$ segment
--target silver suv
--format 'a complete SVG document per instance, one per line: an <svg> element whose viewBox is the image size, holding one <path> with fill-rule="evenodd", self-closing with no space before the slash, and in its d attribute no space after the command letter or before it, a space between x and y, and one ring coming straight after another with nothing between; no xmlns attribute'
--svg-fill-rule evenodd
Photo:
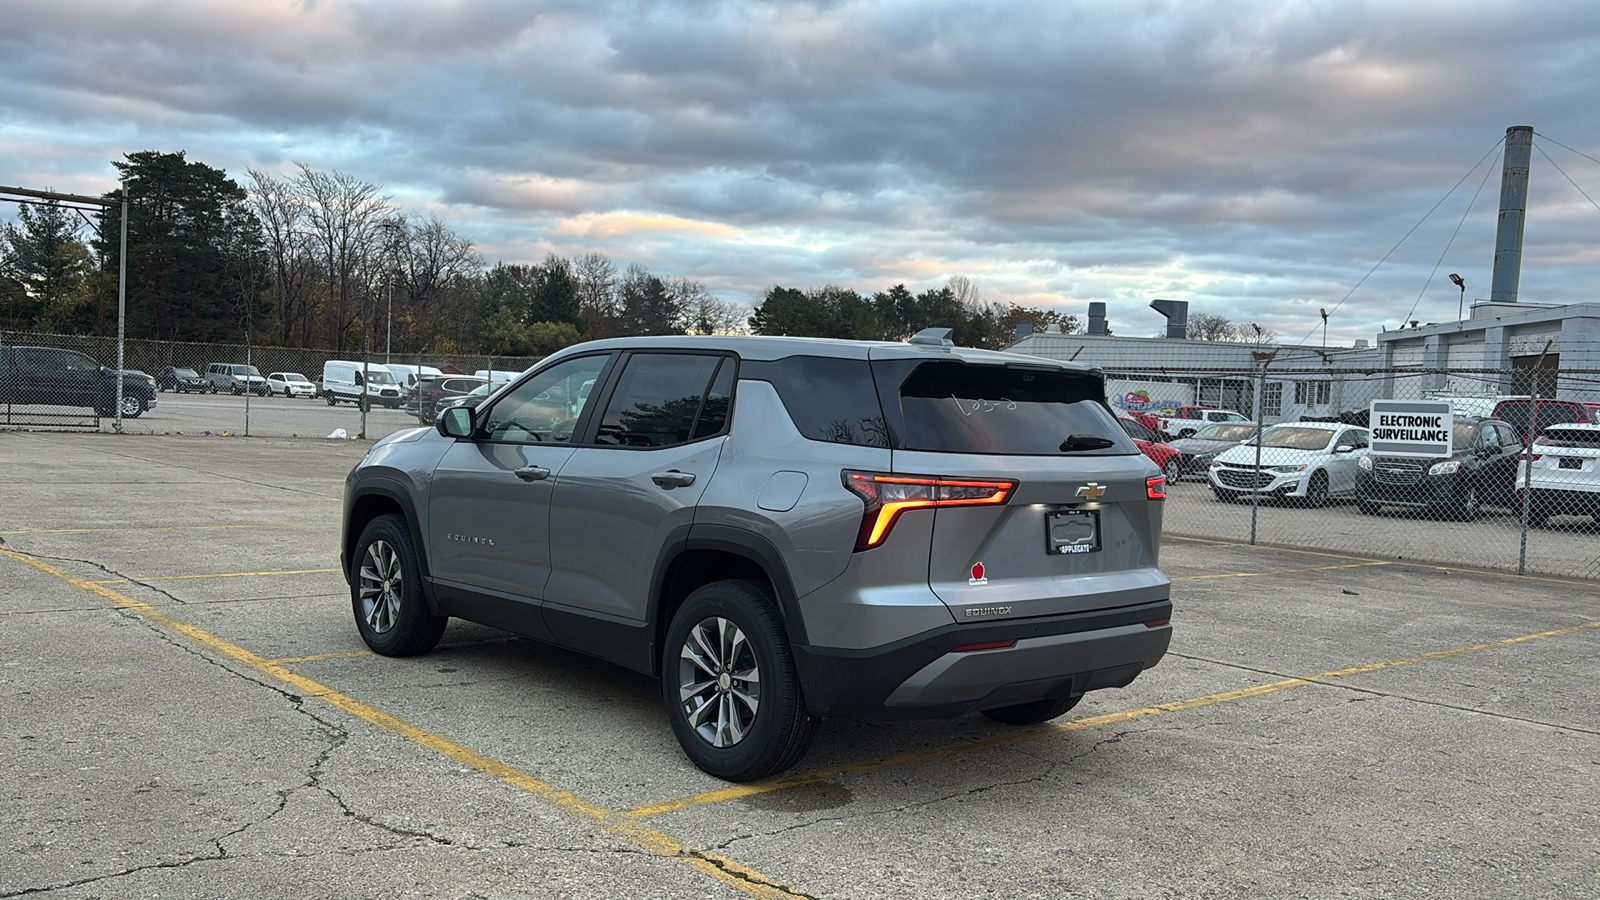
<svg viewBox="0 0 1600 900"><path fill-rule="evenodd" d="M1021 726L1061 716L1089 690L1124 686L1163 657L1171 638L1169 580L1157 567L1165 485L1158 471L1135 447L1106 405L1100 372L1070 363L952 347L941 329L906 344L757 337L662 337L607 340L569 347L495 392L478 407L446 410L434 428L414 429L379 441L346 479L341 558L361 636L375 652L396 657L429 651L452 615L587 653L660 678L668 718L688 758L712 775L739 782L777 774L804 755L820 717L933 718L976 713Z"/></svg>

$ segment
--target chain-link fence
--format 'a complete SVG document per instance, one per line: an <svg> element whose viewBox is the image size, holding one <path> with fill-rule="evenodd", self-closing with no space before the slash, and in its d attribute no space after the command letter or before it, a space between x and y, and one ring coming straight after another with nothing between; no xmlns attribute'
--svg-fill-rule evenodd
<svg viewBox="0 0 1600 900"><path fill-rule="evenodd" d="M1263 368L1106 367L1109 400L1126 421L1159 432L1148 454L1172 473L1165 518L1168 533L1202 539L1245 541L1346 554L1567 577L1600 578L1600 429L1600 369L1521 367L1502 369L1345 368L1274 365ZM134 433L375 438L431 420L433 397L417 409L408 403L409 380L433 369L464 374L450 388L469 391L479 373L524 371L535 359L480 356L390 354L387 376L375 376L385 357L293 348L131 341L126 342L122 429ZM113 429L115 420L114 340L0 332L0 427ZM1373 400L1448 400L1455 414L1447 451L1428 456L1394 456L1371 451L1368 412ZM394 397L377 396L365 416L349 394L331 403L316 379L348 360L379 391L394 383ZM1247 441L1259 421L1270 429L1259 447Z"/></svg>
<svg viewBox="0 0 1600 900"><path fill-rule="evenodd" d="M126 340L124 348L120 428L126 433L211 434L281 437L325 437L341 433L344 437L374 439L429 419L416 405L418 377L447 374L502 378L532 366L538 358L461 354L361 354L357 352L225 344ZM21 428L113 430L119 425L115 338L0 332L0 428ZM325 371L346 372L345 390L324 391L321 384ZM372 397L365 407L359 402L364 392ZM352 382L372 383L366 391Z"/></svg>
<svg viewBox="0 0 1600 900"><path fill-rule="evenodd" d="M1165 377L1180 400L1206 402L1198 394L1209 384L1214 402L1230 391L1240 422L1206 422L1224 416L1176 403L1153 408L1118 396L1129 418L1162 433L1148 455L1179 476L1169 489L1165 525L1168 534L1269 544L1390 559L1583 578L1600 578L1600 417L1600 370L1513 369L1385 370L1274 369L1270 367ZM1411 447L1403 454L1371 446L1373 438L1391 434L1430 439L1436 447ZM1400 413L1369 422L1373 400L1442 402L1396 405ZM1451 424L1405 410L1451 409ZM1148 373L1116 372L1109 380L1151 380ZM1258 424L1266 427L1260 442L1252 439Z"/></svg>

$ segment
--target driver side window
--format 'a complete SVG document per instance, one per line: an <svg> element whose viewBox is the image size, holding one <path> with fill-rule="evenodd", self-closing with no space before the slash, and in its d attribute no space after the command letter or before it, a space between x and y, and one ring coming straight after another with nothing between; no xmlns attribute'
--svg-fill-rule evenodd
<svg viewBox="0 0 1600 900"><path fill-rule="evenodd" d="M498 400L483 418L482 429L486 439L495 443L570 442L600 374L609 359L609 355L593 355L566 360L535 375Z"/></svg>

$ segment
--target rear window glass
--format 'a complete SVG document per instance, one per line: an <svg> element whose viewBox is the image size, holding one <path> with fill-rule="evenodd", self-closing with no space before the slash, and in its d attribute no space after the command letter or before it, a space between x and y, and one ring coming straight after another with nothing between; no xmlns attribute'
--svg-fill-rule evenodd
<svg viewBox="0 0 1600 900"><path fill-rule="evenodd" d="M1104 383L1092 374L938 362L921 364L902 382L899 393L903 425L903 446L909 450L1012 455L1040 455L1129 454L1138 452L1103 401Z"/></svg>
<svg viewBox="0 0 1600 900"><path fill-rule="evenodd" d="M1543 436L1538 438L1536 442L1537 446L1546 447L1560 447L1600 449L1600 430L1557 428L1551 428Z"/></svg>

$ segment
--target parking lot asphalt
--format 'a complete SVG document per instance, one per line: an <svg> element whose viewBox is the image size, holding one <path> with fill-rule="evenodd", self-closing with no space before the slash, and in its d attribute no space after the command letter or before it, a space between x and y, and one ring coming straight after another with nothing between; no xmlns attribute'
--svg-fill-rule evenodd
<svg viewBox="0 0 1600 900"><path fill-rule="evenodd" d="M1505 576L1370 557L1174 537L1163 548L1176 608L1172 653L1126 689L1096 692L1060 721L1020 730L981 719L886 724L829 719L801 766L775 782L734 786L703 775L684 759L667 727L655 681L594 660L456 621L435 653L402 661L370 655L351 624L348 594L336 570L341 481L366 448L360 442L0 432L0 676L6 713L0 769L0 897L251 896L340 897L1062 897L1600 896L1600 595L1594 582Z"/></svg>

